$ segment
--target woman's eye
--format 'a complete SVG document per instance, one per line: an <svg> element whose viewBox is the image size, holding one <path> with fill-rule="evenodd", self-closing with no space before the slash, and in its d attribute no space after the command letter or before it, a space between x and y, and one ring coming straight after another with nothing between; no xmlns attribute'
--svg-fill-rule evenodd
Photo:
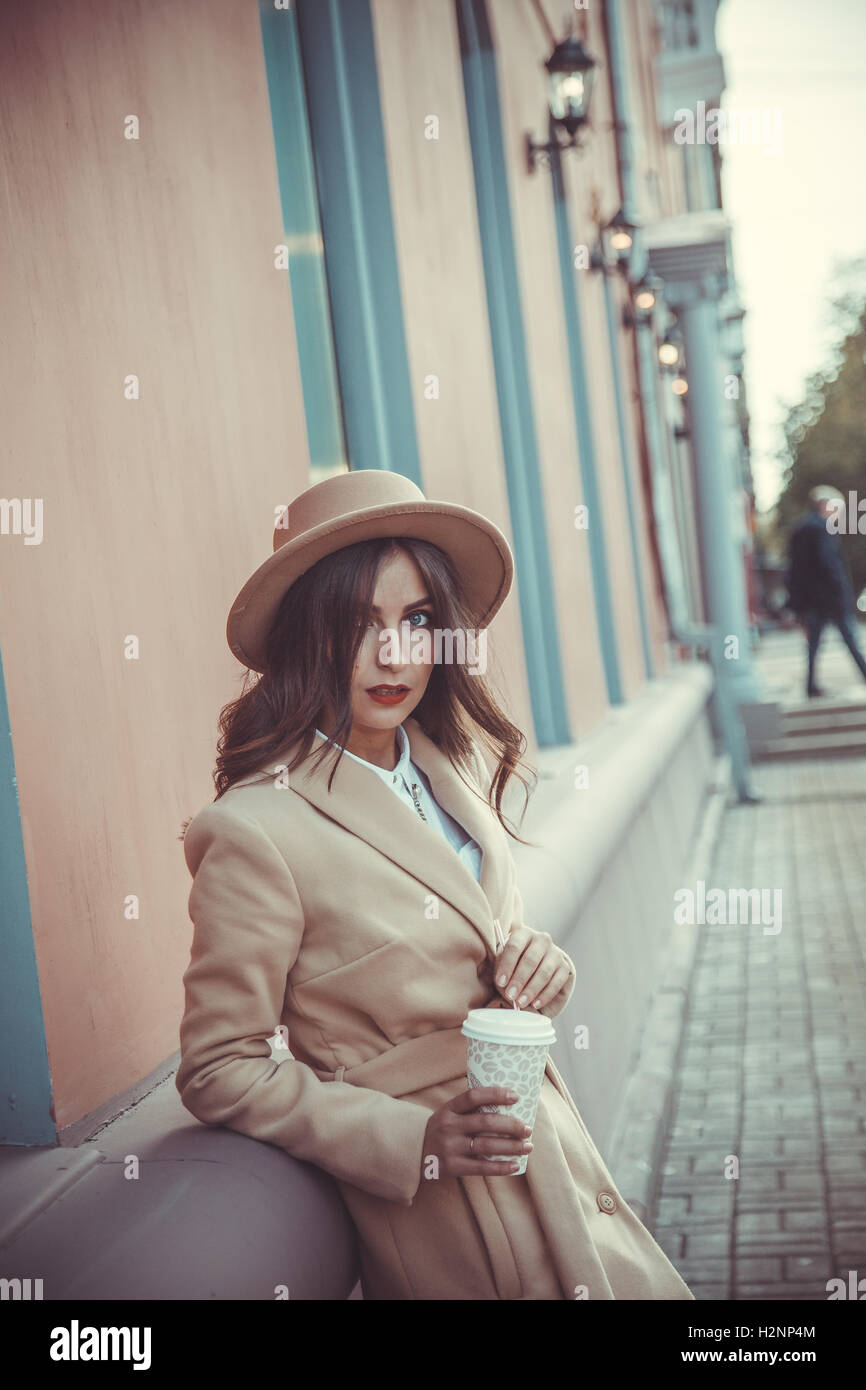
<svg viewBox="0 0 866 1390"><path fill-rule="evenodd" d="M432 614L421 610L417 610L405 618L404 617L403 621L412 623L413 618L424 618L424 625L430 625L432 622ZM377 626L377 619L371 617L363 626L368 627ZM421 626L421 624L411 624L414 626Z"/></svg>

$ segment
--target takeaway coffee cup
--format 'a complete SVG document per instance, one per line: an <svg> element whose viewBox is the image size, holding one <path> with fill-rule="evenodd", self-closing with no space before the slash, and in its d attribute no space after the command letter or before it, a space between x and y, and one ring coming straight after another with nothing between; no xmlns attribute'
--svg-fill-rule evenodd
<svg viewBox="0 0 866 1390"><path fill-rule="evenodd" d="M483 1105L481 1111L511 1114L533 1128L549 1049L556 1038L555 1030L547 1016L520 1010L482 1008L470 1010L461 1030L467 1041L467 1080L469 1087L500 1086L514 1090L520 1099L510 1105ZM524 1174L530 1154L506 1155L487 1156L505 1162L517 1160L520 1166L515 1175Z"/></svg>

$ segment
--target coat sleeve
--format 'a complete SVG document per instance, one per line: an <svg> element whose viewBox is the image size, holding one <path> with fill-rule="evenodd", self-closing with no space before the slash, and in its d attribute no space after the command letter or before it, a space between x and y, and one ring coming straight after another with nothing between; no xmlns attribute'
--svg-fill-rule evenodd
<svg viewBox="0 0 866 1390"><path fill-rule="evenodd" d="M785 583L787 591L786 606L796 615L801 614L807 606L804 594L802 556L801 558L802 540L799 528L792 534L789 543Z"/></svg>
<svg viewBox="0 0 866 1390"><path fill-rule="evenodd" d="M275 1061L269 1041L281 1021L289 973L297 957L304 928L302 903L286 860L258 823L211 804L193 819L184 838L185 855L193 880L188 907L194 930L190 961L184 976L185 1007L180 1029L181 1060L175 1083L184 1107L204 1124L224 1126L277 1146L378 1197L410 1207L421 1181L424 1135L431 1111L426 1107L347 1082L323 1082L311 1067L290 1057Z"/></svg>
<svg viewBox="0 0 866 1390"><path fill-rule="evenodd" d="M831 597L831 601L842 611L854 606L854 598L840 541L838 535L833 534L824 525L817 533L817 558L822 570L825 585Z"/></svg>
<svg viewBox="0 0 866 1390"><path fill-rule="evenodd" d="M570 981L550 1003L539 1011L549 1018L555 1018L562 1012L569 1002L576 983L576 970L572 961L573 973ZM473 747L473 759L476 781L486 798L488 796L492 779L479 747L476 742ZM525 920L525 911L521 893L518 886L516 865L514 866L513 906L507 934L517 925L530 925Z"/></svg>

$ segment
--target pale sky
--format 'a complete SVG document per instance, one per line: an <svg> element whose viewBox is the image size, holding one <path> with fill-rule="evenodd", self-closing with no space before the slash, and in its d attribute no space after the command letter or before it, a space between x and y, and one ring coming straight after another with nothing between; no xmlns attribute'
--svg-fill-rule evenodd
<svg viewBox="0 0 866 1390"><path fill-rule="evenodd" d="M831 336L827 308L834 264L840 256L866 255L866 0L721 0L715 32L728 79L722 107L767 110L770 131L777 109L781 114L781 154L765 154L761 144L722 144L725 209L733 224L734 263L741 299L748 312L744 324L746 349L745 368L751 424L752 463L758 509L769 507L778 495L784 465L773 457L782 445L781 422L787 405L800 399L806 377L826 363Z"/></svg>

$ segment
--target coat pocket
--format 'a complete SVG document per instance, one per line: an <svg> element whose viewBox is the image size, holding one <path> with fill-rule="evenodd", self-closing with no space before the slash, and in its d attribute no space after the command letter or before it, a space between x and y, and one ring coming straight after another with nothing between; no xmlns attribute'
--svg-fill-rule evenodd
<svg viewBox="0 0 866 1390"><path fill-rule="evenodd" d="M366 974L366 963L372 963L373 959L394 948L399 942L389 940L371 948L350 960L299 981L294 980L291 971L288 977L288 986L298 993L312 986L323 984L327 991L332 985L339 991L341 981L347 972L361 971Z"/></svg>

